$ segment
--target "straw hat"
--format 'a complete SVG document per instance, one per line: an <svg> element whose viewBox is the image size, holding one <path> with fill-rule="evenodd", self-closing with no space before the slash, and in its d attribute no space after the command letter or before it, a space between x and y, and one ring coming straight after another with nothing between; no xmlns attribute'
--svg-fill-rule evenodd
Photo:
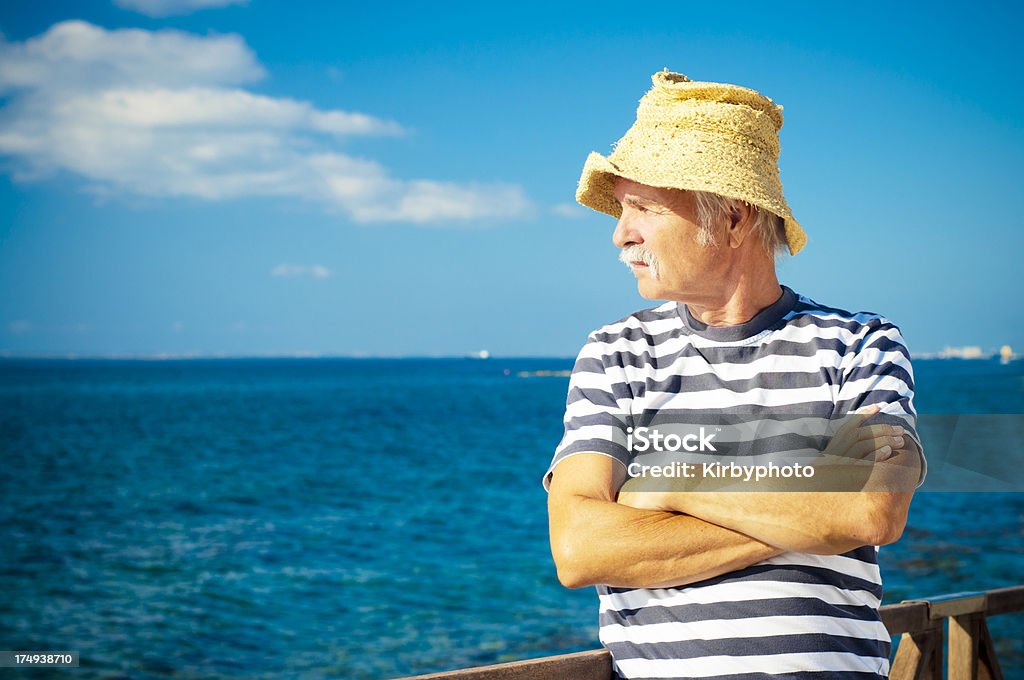
<svg viewBox="0 0 1024 680"><path fill-rule="evenodd" d="M575 198L583 205L617 218L621 216L621 206L613 195L615 177L622 177L649 186L710 192L756 205L784 218L786 238L790 253L794 255L805 246L807 237L785 201L777 164L780 148L778 133L783 124L782 107L754 90L730 84L692 81L684 75L666 70L652 75L653 88L640 100L636 122L617 143L609 157L593 152L587 157Z"/></svg>

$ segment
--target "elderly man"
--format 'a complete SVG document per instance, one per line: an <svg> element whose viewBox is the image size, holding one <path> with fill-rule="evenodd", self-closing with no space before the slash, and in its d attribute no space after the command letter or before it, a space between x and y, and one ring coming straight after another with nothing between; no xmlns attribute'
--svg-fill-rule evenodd
<svg viewBox="0 0 1024 680"><path fill-rule="evenodd" d="M581 204L619 218L612 239L636 277L642 297L669 301L593 331L578 357L570 382L563 437L543 482L548 491L551 547L560 581L569 588L596 585L600 602L600 640L611 653L616 674L624 678L887 678L891 640L878 615L882 586L876 560L877 546L896 541L903 529L912 492L924 478L924 460L913 424L913 381L910 357L898 328L882 315L825 307L779 283L774 264L776 252L785 248L795 255L807 240L784 199L777 166L782 108L752 89L693 80L667 71L653 75L654 88L640 101L636 122L607 158L593 152L586 161L576 198ZM838 483L741 493L683 487L647 491L630 487L633 454L611 430L644 414L665 412L766 417L801 413L828 420L856 413L814 454L818 480L849 479L849 469L864 470L856 493ZM841 473L829 478L830 464Z"/></svg>

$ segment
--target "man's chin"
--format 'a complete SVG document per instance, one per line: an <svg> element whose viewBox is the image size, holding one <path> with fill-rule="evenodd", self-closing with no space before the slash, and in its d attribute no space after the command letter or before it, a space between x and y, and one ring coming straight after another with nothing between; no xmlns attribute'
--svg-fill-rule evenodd
<svg viewBox="0 0 1024 680"><path fill-rule="evenodd" d="M653 300L663 299L660 295L662 292L660 288L655 281L654 281L646 277L638 280L638 292L640 296L646 299Z"/></svg>

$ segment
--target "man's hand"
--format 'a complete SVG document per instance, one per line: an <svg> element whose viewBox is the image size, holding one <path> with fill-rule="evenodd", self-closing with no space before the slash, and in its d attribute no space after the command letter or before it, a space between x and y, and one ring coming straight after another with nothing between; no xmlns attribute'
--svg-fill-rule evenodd
<svg viewBox="0 0 1024 680"><path fill-rule="evenodd" d="M895 456L894 451L904 447L903 427L892 425L865 425L865 421L879 412L881 408L876 404L850 416L846 422L838 429L823 453L826 457L831 456L858 460L883 461Z"/></svg>

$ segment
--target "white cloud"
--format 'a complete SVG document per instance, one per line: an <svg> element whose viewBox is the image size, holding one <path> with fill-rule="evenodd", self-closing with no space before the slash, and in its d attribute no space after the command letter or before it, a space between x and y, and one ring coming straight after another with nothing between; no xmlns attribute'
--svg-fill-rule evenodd
<svg viewBox="0 0 1024 680"><path fill-rule="evenodd" d="M11 43L0 38L0 92L22 91L22 96L32 94L34 98L58 99L68 92L88 92L113 86L146 88L155 86L180 87L239 84L259 80L266 73L242 38L236 35L200 36L172 30L154 32L138 29L107 30L82 21L66 21L54 25L41 35L21 43Z"/></svg>
<svg viewBox="0 0 1024 680"><path fill-rule="evenodd" d="M287 263L280 263L271 270L271 275L275 277L297 278L298 277L311 277L317 279L325 279L330 277L333 273L330 269L325 266L319 264L309 265L299 265Z"/></svg>
<svg viewBox="0 0 1024 680"><path fill-rule="evenodd" d="M14 159L13 172L19 180L37 179L65 170L89 180L91 189L101 193L222 200L252 196L281 196L318 202L330 211L344 213L357 222L400 221L418 223L471 221L522 215L531 207L520 186L446 182L429 179L400 180L374 160L349 156L341 148L347 137L402 134L400 124L358 112L319 109L309 102L258 94L244 88L266 74L253 53L238 35L200 36L176 31L108 30L80 21L69 21L54 25L46 33L18 44L0 40L0 96L8 100L0 112L0 152Z"/></svg>
<svg viewBox="0 0 1024 680"><path fill-rule="evenodd" d="M10 321L8 325L8 330L11 334L15 334L17 335L26 333L32 331L33 325L30 321L22 319Z"/></svg>
<svg viewBox="0 0 1024 680"><path fill-rule="evenodd" d="M583 217L587 212L577 204L564 203L555 205L551 208L552 212L560 216L570 218L578 218Z"/></svg>
<svg viewBox="0 0 1024 680"><path fill-rule="evenodd" d="M239 89L219 89L191 87L186 89L135 89L107 90L98 97L86 96L67 100L59 105L59 112L68 118L75 117L88 120L100 120L119 127L144 128L154 130L205 127L226 129L277 129L286 130L296 128L339 135L372 134L396 134L402 131L397 124L379 120L364 114L336 111L322 112L305 102L255 95Z"/></svg>
<svg viewBox="0 0 1024 680"><path fill-rule="evenodd" d="M222 7L232 5L247 5L249 0L114 0L114 4L120 7L141 13L151 17L163 17L187 14L198 10Z"/></svg>

